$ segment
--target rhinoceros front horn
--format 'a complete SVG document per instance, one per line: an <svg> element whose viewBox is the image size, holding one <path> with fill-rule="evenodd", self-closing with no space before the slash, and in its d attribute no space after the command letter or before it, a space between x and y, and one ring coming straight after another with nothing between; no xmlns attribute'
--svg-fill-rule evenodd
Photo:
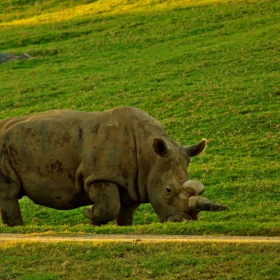
<svg viewBox="0 0 280 280"><path fill-rule="evenodd" d="M204 186L200 181L194 180L187 180L183 185L184 189L191 195L199 195L203 194L204 190Z"/></svg>
<svg viewBox="0 0 280 280"><path fill-rule="evenodd" d="M197 213L201 211L218 211L229 210L229 208L228 207L224 205L220 205L215 203L204 197L195 196L191 196L193 197L190 197L188 203L189 201L188 207L189 207L191 211L197 212Z"/></svg>

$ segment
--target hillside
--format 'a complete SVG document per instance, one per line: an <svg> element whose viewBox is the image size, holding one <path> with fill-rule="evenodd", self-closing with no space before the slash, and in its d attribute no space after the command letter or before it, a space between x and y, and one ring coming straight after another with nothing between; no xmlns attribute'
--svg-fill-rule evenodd
<svg viewBox="0 0 280 280"><path fill-rule="evenodd" d="M99 228L90 228L80 209L66 212L61 212L37 206L24 197L21 203L27 228L21 231L66 230L71 226L73 231L94 232L134 232L179 234L280 235L280 82L279 32L280 28L279 1L273 0L228 1L216 0L203 1L155 0L151 1L67 0L36 1L2 0L0 6L0 52L10 52L15 54L28 53L36 59L0 64L1 77L0 81L0 119L53 109L71 109L89 111L105 110L118 106L127 105L141 108L160 121L174 139L184 145L194 143L203 138L208 139L208 148L202 156L193 159L189 172L192 178L200 179L206 186L205 196L219 203L226 204L231 208L231 212L211 213L201 213L199 223L160 225L150 205L144 205L137 211L134 226L129 229L117 229L114 224ZM0 225L0 232L9 230Z"/></svg>

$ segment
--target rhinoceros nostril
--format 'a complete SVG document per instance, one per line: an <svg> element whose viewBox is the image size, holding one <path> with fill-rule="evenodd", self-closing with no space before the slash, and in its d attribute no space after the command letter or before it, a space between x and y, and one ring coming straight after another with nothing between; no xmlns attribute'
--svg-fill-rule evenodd
<svg viewBox="0 0 280 280"><path fill-rule="evenodd" d="M204 192L204 188L202 191L198 193L198 195L202 195Z"/></svg>

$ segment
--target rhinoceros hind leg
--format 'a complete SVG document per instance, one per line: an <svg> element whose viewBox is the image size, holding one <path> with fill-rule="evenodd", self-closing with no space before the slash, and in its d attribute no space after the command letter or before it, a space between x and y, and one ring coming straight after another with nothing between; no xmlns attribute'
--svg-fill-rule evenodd
<svg viewBox="0 0 280 280"><path fill-rule="evenodd" d="M0 214L3 224L7 224L6 225L11 227L16 226L24 226L24 223L21 214L19 204L17 198L16 200L4 201L0 201Z"/></svg>
<svg viewBox="0 0 280 280"><path fill-rule="evenodd" d="M110 182L102 181L98 181L91 184L88 190L89 195L94 204L91 208L84 211L84 216L90 219L92 225L99 225L106 224L110 221L115 220L119 214L120 210L120 198L118 188L116 184Z"/></svg>

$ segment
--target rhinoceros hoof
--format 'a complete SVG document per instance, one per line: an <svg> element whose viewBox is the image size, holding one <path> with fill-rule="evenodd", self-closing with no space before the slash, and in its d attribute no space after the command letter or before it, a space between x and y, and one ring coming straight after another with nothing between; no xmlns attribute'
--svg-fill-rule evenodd
<svg viewBox="0 0 280 280"><path fill-rule="evenodd" d="M92 209L88 209L84 210L83 214L84 216L85 217L89 219L92 219Z"/></svg>
<svg viewBox="0 0 280 280"><path fill-rule="evenodd" d="M107 221L98 221L94 220L92 213L93 215L93 206L92 208L86 209L85 209L83 213L84 217L88 218L89 220L90 218L90 225L95 226L99 226L104 225L108 223Z"/></svg>
<svg viewBox="0 0 280 280"><path fill-rule="evenodd" d="M107 223L100 223L93 220L90 220L90 225L93 226L100 226L105 224Z"/></svg>

